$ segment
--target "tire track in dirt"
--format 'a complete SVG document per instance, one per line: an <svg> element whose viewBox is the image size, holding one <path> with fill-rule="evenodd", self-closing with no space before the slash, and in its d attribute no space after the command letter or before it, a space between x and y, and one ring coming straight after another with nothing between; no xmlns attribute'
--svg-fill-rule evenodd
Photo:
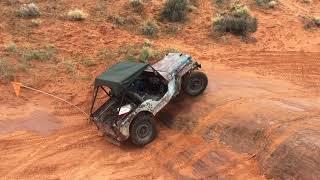
<svg viewBox="0 0 320 180"><path fill-rule="evenodd" d="M271 75L280 78L292 81L292 82L310 87L316 88L320 87L320 52L310 52L306 53L300 52L244 52L236 55L230 55L230 57L221 60L222 63L226 64L231 67L239 69L241 68L243 69L248 68L254 71L259 74L267 75Z"/></svg>
<svg viewBox="0 0 320 180"><path fill-rule="evenodd" d="M8 154L8 158L5 162L14 166L9 169L2 167L1 175L6 178L24 177L27 178L35 177L42 178L69 178L73 177L86 178L97 178L106 177L120 179L140 179L161 177L166 179L189 178L210 178L223 177L230 178L243 177L242 180L251 177L262 178L257 174L256 166L254 161L246 161L247 155L234 152L229 148L216 142L208 142L202 139L202 137L193 133L189 133L188 128L183 128L188 122L181 126L183 130L174 128L172 129L165 127L160 123L159 130L159 137L151 144L142 149L136 148L129 144L119 148L112 145L97 135L96 129L88 124L83 117L67 106L56 104L53 113L64 123L64 128L48 136L43 137L35 134L23 133L20 137L10 134L0 138L0 141L7 140L15 146L8 146L6 151L1 150L1 154ZM26 141L29 143L17 144L22 141ZM12 161L13 156L19 162Z"/></svg>

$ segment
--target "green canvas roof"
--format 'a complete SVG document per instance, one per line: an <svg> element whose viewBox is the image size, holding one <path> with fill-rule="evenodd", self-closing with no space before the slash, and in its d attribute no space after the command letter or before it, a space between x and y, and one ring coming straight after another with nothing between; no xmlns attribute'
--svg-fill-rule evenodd
<svg viewBox="0 0 320 180"><path fill-rule="evenodd" d="M148 66L148 65L149 64L130 61L124 61L114 65L106 71L99 75L95 80L95 86L105 86L109 87L114 95L119 95L123 89L127 88Z"/></svg>

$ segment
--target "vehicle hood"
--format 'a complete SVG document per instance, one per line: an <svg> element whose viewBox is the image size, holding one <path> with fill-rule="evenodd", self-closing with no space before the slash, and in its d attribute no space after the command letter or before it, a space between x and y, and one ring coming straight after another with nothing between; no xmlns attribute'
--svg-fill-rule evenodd
<svg viewBox="0 0 320 180"><path fill-rule="evenodd" d="M160 73L165 79L169 80L174 76L176 72L178 72L186 65L192 61L192 60L191 56L185 54L177 53L168 53L163 59L152 65L152 67Z"/></svg>

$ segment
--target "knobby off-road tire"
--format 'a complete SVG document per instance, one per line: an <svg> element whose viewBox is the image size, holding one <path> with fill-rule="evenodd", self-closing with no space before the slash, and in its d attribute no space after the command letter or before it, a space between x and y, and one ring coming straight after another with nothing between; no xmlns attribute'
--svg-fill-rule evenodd
<svg viewBox="0 0 320 180"><path fill-rule="evenodd" d="M140 146L143 146L149 143L156 137L157 133L154 117L153 115L149 114L142 114L135 118L130 127L130 138L133 144Z"/></svg>
<svg viewBox="0 0 320 180"><path fill-rule="evenodd" d="M198 71L194 71L189 74L188 74L183 78L182 87L183 91L187 94L191 96L197 96L203 93L203 92L206 88L208 84L208 79L205 73Z"/></svg>

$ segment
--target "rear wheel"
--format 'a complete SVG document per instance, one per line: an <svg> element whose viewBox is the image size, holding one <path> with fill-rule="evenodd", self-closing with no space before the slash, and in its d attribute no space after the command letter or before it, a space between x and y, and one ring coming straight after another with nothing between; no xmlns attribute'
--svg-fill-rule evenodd
<svg viewBox="0 0 320 180"><path fill-rule="evenodd" d="M185 93L189 94L187 95L195 96L200 95L206 88L208 83L208 79L205 73L198 71L194 71L184 77L182 85L182 87Z"/></svg>
<svg viewBox="0 0 320 180"><path fill-rule="evenodd" d="M132 123L130 129L130 138L133 144L140 146L143 146L149 143L155 138L157 133L153 115L149 114L142 114L144 115L139 115Z"/></svg>

